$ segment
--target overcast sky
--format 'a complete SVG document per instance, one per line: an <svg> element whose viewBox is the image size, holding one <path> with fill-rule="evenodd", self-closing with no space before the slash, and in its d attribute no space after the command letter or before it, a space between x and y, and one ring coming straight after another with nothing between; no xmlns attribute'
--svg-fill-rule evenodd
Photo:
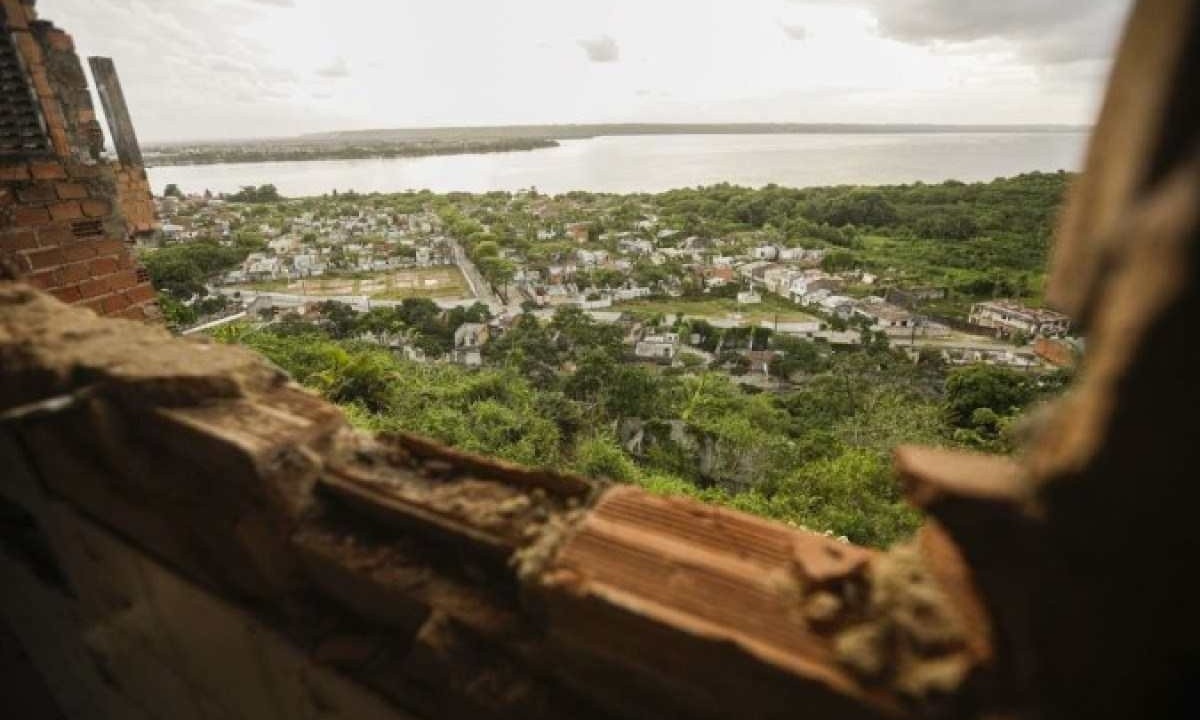
<svg viewBox="0 0 1200 720"><path fill-rule="evenodd" d="M1090 123L1130 0L435 0L39 0L39 13L74 35L81 54L113 57L143 141L271 136L340 129L534 123L667 122Z"/></svg>

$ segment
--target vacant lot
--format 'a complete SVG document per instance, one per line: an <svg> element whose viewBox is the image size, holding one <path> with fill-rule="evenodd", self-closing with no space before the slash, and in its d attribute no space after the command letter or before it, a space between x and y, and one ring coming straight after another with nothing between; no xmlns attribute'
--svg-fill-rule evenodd
<svg viewBox="0 0 1200 720"><path fill-rule="evenodd" d="M613 307L640 316L647 316L655 314L678 314L705 319L725 319L735 315L747 323L758 323L764 320L784 322L805 322L819 320L791 303L775 296L764 294L760 304L741 305L733 298L665 298L641 299L615 303Z"/></svg>
<svg viewBox="0 0 1200 720"><path fill-rule="evenodd" d="M468 298L473 296L457 266L438 266L427 268L419 268L382 272L329 275L299 280L273 280L247 284L245 288L253 290L282 292L320 296L365 295L375 299L390 299L395 300L414 297L439 298Z"/></svg>

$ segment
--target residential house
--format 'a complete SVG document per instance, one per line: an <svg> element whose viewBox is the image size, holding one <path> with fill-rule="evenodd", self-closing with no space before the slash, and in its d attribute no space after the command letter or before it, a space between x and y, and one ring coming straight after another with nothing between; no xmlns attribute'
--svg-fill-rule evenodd
<svg viewBox="0 0 1200 720"><path fill-rule="evenodd" d="M722 287L733 281L734 277L734 269L727 267L706 267L701 270L704 280L704 284L706 288L713 288Z"/></svg>
<svg viewBox="0 0 1200 720"><path fill-rule="evenodd" d="M654 246L650 241L643 239L635 239L625 238L618 241L618 248L624 253L632 255L647 255L654 252Z"/></svg>
<svg viewBox="0 0 1200 720"><path fill-rule="evenodd" d="M855 310L856 304L854 300L848 297L837 295L829 295L817 303L818 307L824 311L846 321L853 316Z"/></svg>
<svg viewBox="0 0 1200 720"><path fill-rule="evenodd" d="M793 278L788 289L788 294L797 302L807 302L810 295L818 291L832 291L838 289L842 283L836 278L818 270L809 270Z"/></svg>
<svg viewBox="0 0 1200 720"><path fill-rule="evenodd" d="M589 230L592 224L588 222L574 222L566 225L564 229L567 236L578 243L582 243L588 241Z"/></svg>
<svg viewBox="0 0 1200 720"><path fill-rule="evenodd" d="M282 274L282 266L279 258L269 257L263 253L251 253L243 263L243 270L247 277L255 280L270 279L278 277Z"/></svg>
<svg viewBox="0 0 1200 720"><path fill-rule="evenodd" d="M649 296L651 293L650 287L640 286L633 286L629 286L615 289L612 293L613 298L619 301L630 300Z"/></svg>
<svg viewBox="0 0 1200 720"><path fill-rule="evenodd" d="M854 309L855 314L868 319L872 322L872 329L886 331L900 329L910 329L915 327L916 320L912 313L905 309L888 303L881 298L871 298Z"/></svg>
<svg viewBox="0 0 1200 720"><path fill-rule="evenodd" d="M1066 315L1045 309L1031 308L1010 300L998 300L974 304L968 318L970 322L977 325L995 329L998 335L1009 335L1022 334L1033 337L1056 337L1064 335L1069 331L1071 322Z"/></svg>
<svg viewBox="0 0 1200 720"><path fill-rule="evenodd" d="M481 323L464 323L455 330L453 358L455 362L472 367L479 367L482 363L481 349L489 339L489 326Z"/></svg>
<svg viewBox="0 0 1200 720"><path fill-rule="evenodd" d="M789 262L797 262L812 265L820 263L825 254L825 250L821 249L813 249L799 247L795 248L779 248L778 260Z"/></svg>
<svg viewBox="0 0 1200 720"><path fill-rule="evenodd" d="M678 351L679 337L677 333L646 334L635 346L635 356L642 358L668 361L673 360Z"/></svg>
<svg viewBox="0 0 1200 720"><path fill-rule="evenodd" d="M180 225L169 223L164 223L160 229L164 239L171 241L180 239L181 234L185 231L184 227Z"/></svg>
<svg viewBox="0 0 1200 720"><path fill-rule="evenodd" d="M580 265L586 267L595 267L603 265L608 261L608 253L603 250L597 250L591 251L582 249L577 252L577 260Z"/></svg>
<svg viewBox="0 0 1200 720"><path fill-rule="evenodd" d="M569 281L577 273L577 266L571 263L549 265L546 270L546 275L549 283L553 285L561 284Z"/></svg>
<svg viewBox="0 0 1200 720"><path fill-rule="evenodd" d="M794 277L798 276L798 272L785 266L771 266L764 269L761 275L761 281L768 292L775 294L786 294L791 282Z"/></svg>
<svg viewBox="0 0 1200 720"><path fill-rule="evenodd" d="M757 260L762 260L773 261L779 258L779 248L773 245L762 245L752 249L750 255Z"/></svg>

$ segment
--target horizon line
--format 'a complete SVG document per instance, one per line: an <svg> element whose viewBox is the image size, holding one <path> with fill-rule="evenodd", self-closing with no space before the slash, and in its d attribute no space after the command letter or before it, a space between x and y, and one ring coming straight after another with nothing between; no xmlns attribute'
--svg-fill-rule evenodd
<svg viewBox="0 0 1200 720"><path fill-rule="evenodd" d="M162 146L184 144L214 144L248 142L291 141L389 133L442 133L460 131L478 132L487 131L551 131L536 135L523 136L550 139L583 139L615 134L642 135L656 134L648 130L675 130L671 134L714 134L697 131L704 129L722 131L717 134L754 134L744 131L752 129L773 129L778 134L830 131L851 134L906 131L930 133L945 132L1084 132L1093 129L1093 124L1063 123L952 123L906 122L901 123L772 121L768 122L609 122L587 123L526 123L471 125L431 125L322 130L286 135L252 136L221 138L185 138L150 140L144 143L148 146ZM555 130L585 131L582 135L567 137L556 135ZM638 130L638 132L611 132L621 130Z"/></svg>

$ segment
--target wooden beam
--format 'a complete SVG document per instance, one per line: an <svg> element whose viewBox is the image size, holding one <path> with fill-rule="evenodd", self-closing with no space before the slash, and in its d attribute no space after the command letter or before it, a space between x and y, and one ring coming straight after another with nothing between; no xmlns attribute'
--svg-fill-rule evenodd
<svg viewBox="0 0 1200 720"><path fill-rule="evenodd" d="M88 57L89 62L115 147L121 164L128 167L142 167L144 163L134 128L115 67L110 58L96 57Z"/></svg>

